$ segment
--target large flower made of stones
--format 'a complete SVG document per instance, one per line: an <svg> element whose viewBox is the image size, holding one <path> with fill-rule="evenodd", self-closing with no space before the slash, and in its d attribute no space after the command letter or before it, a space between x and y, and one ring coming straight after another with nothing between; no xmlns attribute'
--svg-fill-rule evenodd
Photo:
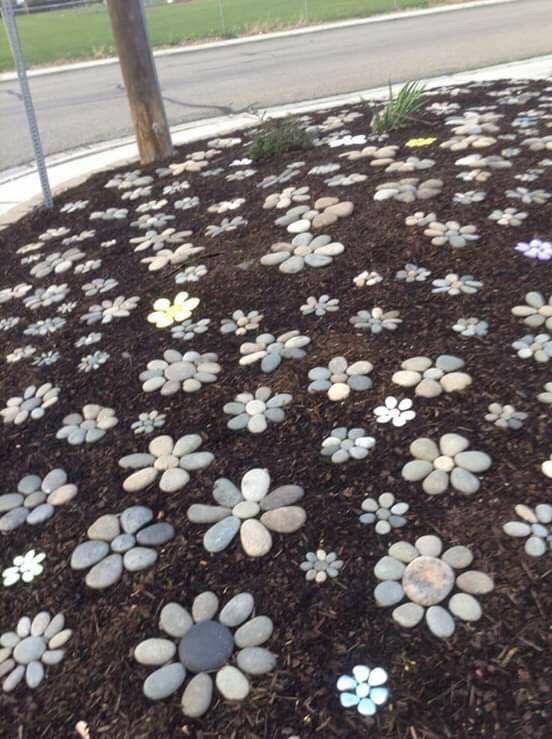
<svg viewBox="0 0 552 739"><path fill-rule="evenodd" d="M247 366L256 362L261 361L261 370L266 373L274 371L280 364L283 359L302 359L306 353L303 348L310 343L310 338L299 334L299 330L291 330L275 338L272 334L267 333L259 335L254 342L245 342L240 347L240 352L243 356L239 360L240 365Z"/></svg>
<svg viewBox="0 0 552 739"><path fill-rule="evenodd" d="M441 355L434 361L426 356L419 356L407 359L401 363L401 370L392 375L392 382L403 387L415 387L415 395L428 398L437 397L443 392L450 392L461 391L468 387L472 382L471 376L464 372L459 371L465 364L463 360L451 355Z"/></svg>
<svg viewBox="0 0 552 739"><path fill-rule="evenodd" d="M44 523L54 515L56 508L67 503L77 495L78 489L76 485L67 483L67 474L62 468L53 469L43 478L33 474L26 475L19 480L16 493L8 493L0 496L0 528L0 532L11 531L25 523L32 525Z"/></svg>
<svg viewBox="0 0 552 739"><path fill-rule="evenodd" d="M552 295L546 300L542 293L535 291L530 291L525 296L526 304L516 306L512 308L512 315L523 318L523 322L532 328L536 328L544 325L547 329L552 330Z"/></svg>
<svg viewBox="0 0 552 739"><path fill-rule="evenodd" d="M338 242L333 242L331 236L323 234L315 236L309 232L297 234L291 243L279 242L271 246L270 253L264 255L260 260L261 264L267 266L278 265L279 270L284 273L291 274L301 272L306 266L317 268L329 266L333 261L334 257L344 252L345 246Z"/></svg>
<svg viewBox="0 0 552 739"><path fill-rule="evenodd" d="M15 425L21 425L29 418L36 420L42 418L49 407L57 403L59 395L59 387L54 386L50 383L46 383L38 387L35 385L28 385L21 396L15 396L8 399L5 407L0 412L5 424L12 423Z"/></svg>
<svg viewBox="0 0 552 739"><path fill-rule="evenodd" d="M273 395L270 387L262 386L256 390L254 395L248 392L243 392L237 395L234 400L224 405L223 412L233 417L227 423L228 428L232 430L240 430L246 428L252 433L261 433L265 431L269 423L281 423L285 417L284 407L290 404L292 400L292 395L285 393L280 393Z"/></svg>
<svg viewBox="0 0 552 739"><path fill-rule="evenodd" d="M26 615L19 619L15 631L0 633L0 678L3 678L2 688L5 693L12 692L24 677L28 688L35 689L40 685L45 675L45 666L56 665L64 659L65 652L62 648L71 638L73 632L69 629L64 629L65 619L61 612L52 618L47 611L41 611L32 620Z"/></svg>
<svg viewBox="0 0 552 739"><path fill-rule="evenodd" d="M351 390L362 391L370 389L373 383L368 374L373 371L373 365L368 361L359 361L349 364L345 357L340 356L332 358L327 367L315 367L309 371L308 377L311 381L307 390L312 393L326 392L331 401L340 401L346 399L350 394Z"/></svg>
<svg viewBox="0 0 552 739"><path fill-rule="evenodd" d="M428 438L419 438L410 444L410 452L415 459L404 465L401 472L403 478L410 482L423 480L423 490L430 495L439 495L445 493L450 485L459 492L465 495L471 495L478 491L480 486L480 481L476 474L488 470L492 462L490 456L483 452L479 451L468 450L469 442L465 437L455 433L446 433L439 439L439 446L432 440Z"/></svg>
<svg viewBox="0 0 552 739"><path fill-rule="evenodd" d="M168 603L161 611L158 628L171 638L150 638L139 643L134 652L134 658L139 664L158 668L144 681L143 690L146 697L154 701L166 699L181 687L189 673L195 674L186 685L181 701L183 713L190 718L197 718L206 713L212 701L214 685L211 674L215 673L215 685L225 700L243 701L250 692L249 676L257 676L270 672L276 664L276 656L262 646L273 633L273 621L265 616L252 616L255 606L253 595L244 592L237 594L219 611L219 597L207 590L194 599L191 613L177 602ZM234 655L237 666L233 665Z"/></svg>
<svg viewBox="0 0 552 739"><path fill-rule="evenodd" d="M161 395L167 396L175 394L180 391L187 393L199 391L203 384L215 382L221 369L217 361L219 357L214 353L199 354L195 351L190 351L183 354L173 349L167 349L163 355L163 359L156 359L148 362L147 369L140 374L139 378L143 383L142 388L144 392L153 392L159 390Z"/></svg>
<svg viewBox="0 0 552 739"><path fill-rule="evenodd" d="M86 585L93 589L106 589L120 580L124 570L131 573L149 568L158 560L158 552L152 547L161 546L174 538L175 532L173 526L166 522L150 523L154 517L153 510L143 506L133 506L126 509L120 514L103 514L87 530L88 541L78 544L71 555L70 567L77 571L89 569L85 579Z"/></svg>
<svg viewBox="0 0 552 739"><path fill-rule="evenodd" d="M417 539L414 546L404 540L389 546L388 554L379 560L374 567L374 574L381 581L374 590L374 596L377 604L382 607L395 606L406 597L410 601L395 608L392 613L393 620L405 628L414 628L424 617L430 630L436 637L449 638L454 632L456 627L453 615L466 622L474 622L480 619L482 611L479 601L473 596L486 594L494 590L494 582L487 574L476 570L467 570L460 574L457 572L470 566L473 560L472 552L466 546L454 546L443 552L442 539L433 535L426 535ZM456 587L459 591L451 595L446 608L442 605Z"/></svg>
<svg viewBox="0 0 552 739"><path fill-rule="evenodd" d="M516 513L523 521L509 521L503 525L503 530L507 535L517 538L527 537L524 548L527 555L538 558L547 552L552 552L552 504L541 503L536 505L534 509L524 504L519 504L514 507Z"/></svg>
<svg viewBox="0 0 552 739"><path fill-rule="evenodd" d="M181 437L175 442L171 436L163 435L155 437L148 446L149 453L133 453L124 457L119 460L119 466L125 469L137 470L128 476L123 483L123 489L128 492L136 492L142 490L154 482L160 476L159 487L162 492L176 492L185 486L190 480L190 472L205 468L214 461L214 454L204 451L196 451L203 443L202 437L197 434L189 434Z"/></svg>
<svg viewBox="0 0 552 739"><path fill-rule="evenodd" d="M117 425L118 419L115 415L114 409L101 406L97 404L88 404L82 407L82 413L73 413L68 415L63 418L63 426L56 432L56 439L67 439L68 443L72 445L80 445L84 443L93 443L100 440L106 433L106 431Z"/></svg>
<svg viewBox="0 0 552 739"><path fill-rule="evenodd" d="M303 526L307 515L303 508L295 505L305 495L302 487L295 485L283 485L269 493L271 481L268 469L254 468L243 475L239 489L228 479L220 478L216 481L213 490L213 497L218 505L192 504L188 510L187 517L192 523L213 524L204 535L203 544L207 552L218 553L227 548L239 532L242 546L248 556L257 557L263 556L269 552L272 546L272 538L271 531L277 533L293 533Z"/></svg>

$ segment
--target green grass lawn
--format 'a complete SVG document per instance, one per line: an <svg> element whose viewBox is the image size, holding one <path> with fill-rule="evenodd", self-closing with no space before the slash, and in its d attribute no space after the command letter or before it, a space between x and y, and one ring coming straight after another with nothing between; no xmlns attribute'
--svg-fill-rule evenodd
<svg viewBox="0 0 552 739"><path fill-rule="evenodd" d="M223 0L226 30L222 28L218 0L191 0L181 3L147 8L147 19L151 42L154 47L169 46L202 39L229 37L318 22L366 16L399 8L420 7L436 4L436 0L308 0L308 19L305 15L305 0ZM100 5L87 8L17 16L18 28L27 65L31 66L97 58L115 55L109 20L106 9ZM0 32L0 71L12 70L13 64L5 33Z"/></svg>

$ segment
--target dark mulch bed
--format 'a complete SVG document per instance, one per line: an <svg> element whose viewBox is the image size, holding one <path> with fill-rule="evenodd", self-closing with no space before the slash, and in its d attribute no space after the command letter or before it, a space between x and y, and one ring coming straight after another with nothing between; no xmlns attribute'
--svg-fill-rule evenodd
<svg viewBox="0 0 552 739"><path fill-rule="evenodd" d="M47 554L45 574L32 585L0 590L0 631L11 630L20 616L44 610L63 611L74 634L61 667L50 668L45 683L33 693L22 685L11 695L0 694L2 736L24 739L70 737L78 720L88 721L92 737L126 738L179 737L250 739L264 737L380 737L412 739L546 737L550 732L552 572L550 556L531 561L500 529L519 501L532 505L552 498L539 464L550 455L550 410L535 399L551 376L549 367L517 358L510 343L528 332L510 313L530 289L552 294L551 263L534 263L513 250L517 241L550 234L550 206L522 206L506 199L504 191L521 183L512 176L534 166L547 153L523 150L511 170L495 172L485 184L458 181L454 160L470 152L452 153L435 145L422 152L401 149L401 159L412 153L436 159L435 167L416 176L443 178L446 187L436 199L420 203L373 202L377 183L401 178L370 167L368 160L349 163L327 148L287 154L259 166L257 176L239 183L185 174L202 207L175 212L177 229L193 228L192 241L206 250L191 262L208 264L209 274L198 283L176 287L171 270L149 274L127 242L137 232L126 224L95 222L96 237L82 245L89 258L102 257L102 269L85 275L69 273L36 284L69 282L80 305L62 330L46 339L22 337L21 326L2 335L3 355L24 343L61 351L62 359L50 368L3 364L0 373L0 404L29 384L51 381L61 387L60 400L41 421L1 428L3 492L12 491L23 473L63 466L80 488L78 497L43 527L23 527L0 538L2 569L31 546ZM252 694L237 706L217 699L203 720L184 719L177 696L153 705L141 695L147 671L132 660L133 647L146 636L156 636L159 610L172 599L189 606L195 595L210 588L225 600L243 589L254 593L258 613L272 617L276 631L267 646L279 656L275 672L253 681ZM496 590L482 599L484 617L474 625L459 624L452 639L440 642L422 625L407 633L392 622L390 610L375 608L373 566L392 541L436 532L448 545L464 544L474 549L475 567L495 576ZM259 561L245 557L238 543L221 555L209 556L200 545L205 528L189 524L184 512L192 502L211 502L212 481L223 475L236 481L252 466L268 467L274 482L304 485L308 522L297 535L276 536L272 552ZM115 511L142 502L175 525L178 533L150 572L128 576L108 592L86 590L83 575L68 568L69 554L100 514ZM274 226L275 211L261 209L265 195L289 185L309 184L312 196L337 195L355 202L355 214L326 230L347 246L330 268L286 276L257 262L286 232ZM140 412L153 409L168 413L163 434L203 433L217 460L178 494L161 494L156 485L138 494L124 493L118 459L129 452L145 450L150 437L135 437L129 428ZM467 500L452 492L432 499L399 476L411 441L418 436L436 437L451 430L462 433L494 459L478 494ZM390 378L408 356L460 355L474 380L467 392L414 402L417 418L401 430L376 425L371 411L389 394L401 394ZM105 189L106 173L57 198L57 207L75 199L91 199L88 209L72 215L33 213L0 234L3 259L1 288L30 279L15 250L49 227L70 224L73 234L90 227L89 212L114 206L135 208L139 201L121 203L119 192ZM240 338L220 336L218 322L238 308L264 312L262 328L275 334L298 328L313 339L305 361L287 361L271 376L238 365ZM168 347L217 352L223 369L218 381L194 395L143 394L138 374ZM228 431L222 408L237 393L264 384L294 395L284 422L259 436ZM373 361L374 389L337 404L307 393L307 370L337 355ZM393 698L372 723L338 705L336 677L358 663L381 665L389 671ZM174 296L182 287L202 300L193 318L211 317L210 332L178 345L167 330L156 330L145 322L154 299ZM78 318L98 297L81 299L80 285L96 276L117 277L120 287L102 297L141 295L141 302L130 317L104 327L80 325ZM76 448L55 439L62 417L91 401L115 408L120 424L99 443ZM363 498L389 490L410 503L409 525L398 534L380 538L356 519ZM477 224L481 240L462 250L431 246L422 229L405 227L404 216L421 209L435 211L440 219ZM363 426L378 439L367 461L336 466L320 456L320 443L334 425ZM410 260L431 268L433 280L451 272L474 274L485 286L477 295L451 298L431 294L430 281L407 285L394 282L394 274ZM319 587L306 584L299 566L306 551L321 547L338 552L347 564L337 581ZM206 213L207 205L239 195L248 201L237 213L249 219L249 227L214 239L204 237L204 228L224 217ZM377 336L354 331L348 319L361 308L399 309L404 322L398 331ZM531 415L519 433L504 433L482 420L491 401L508 402ZM311 165L339 160L343 172L367 172L368 181L350 188L328 188L321 177L305 175ZM326 292L340 299L340 310L317 320L298 311L308 296ZM266 190L254 184L299 158L309 164L295 181ZM501 228L486 218L493 208L513 205L529 211L522 228ZM403 143L413 136L451 137L442 120L428 116L429 124L394 133L388 143ZM457 317L475 315L491 324L484 339L466 339L450 330ZM89 376L76 371L80 356L99 348L112 354L107 364ZM457 100L464 108L497 102L475 86L468 94L450 98L446 90L431 100ZM0 306L1 316L20 314L28 322L54 315L54 307L29 312L17 301ZM351 279L363 269L377 269L385 280L373 288L355 289ZM474 188L489 192L483 204L453 206L452 195ZM100 344L76 350L76 337L98 329L105 334ZM503 106L502 134L519 111L538 105L536 99L524 106ZM210 166L221 167L243 154L239 147L221 154ZM552 169L527 187L552 190ZM347 126L354 133L367 132L366 117ZM482 153L495 153L517 142L500 141ZM152 197L159 197L168 179L156 180ZM117 238L116 247L102 250L100 241ZM201 148L198 144L180 150L180 155Z"/></svg>

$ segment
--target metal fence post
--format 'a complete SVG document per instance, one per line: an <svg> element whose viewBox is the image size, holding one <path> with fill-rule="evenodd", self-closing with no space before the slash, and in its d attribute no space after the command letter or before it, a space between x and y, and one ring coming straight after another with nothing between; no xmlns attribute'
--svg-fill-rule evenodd
<svg viewBox="0 0 552 739"><path fill-rule="evenodd" d="M30 132L34 155L42 189L45 208L53 208L53 201L37 121L23 58L18 34L12 0L1 0L4 22L11 50L14 60Z"/></svg>

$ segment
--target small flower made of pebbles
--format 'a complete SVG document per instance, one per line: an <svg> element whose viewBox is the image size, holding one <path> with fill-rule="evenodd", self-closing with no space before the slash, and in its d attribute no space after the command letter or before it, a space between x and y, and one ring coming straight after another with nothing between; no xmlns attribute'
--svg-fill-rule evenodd
<svg viewBox="0 0 552 739"><path fill-rule="evenodd" d="M367 361L358 361L350 364L344 356L332 358L327 367L315 367L309 371L308 377L311 381L307 389L311 393L325 392L330 400L337 401L345 400L350 394L351 390L356 391L364 391L370 389L373 384L372 380L368 375L373 371L373 365Z"/></svg>
<svg viewBox="0 0 552 739"><path fill-rule="evenodd" d="M27 474L19 480L16 492L0 495L0 513L4 514L0 518L0 532L11 531L26 523L32 526L44 523L52 517L58 507L64 505L70 501L77 495L78 489L76 485L67 483L67 474L61 467L52 470L43 478L35 474Z"/></svg>
<svg viewBox="0 0 552 739"><path fill-rule="evenodd" d="M310 338L300 334L299 330L291 330L275 338L272 334L262 334L257 337L254 342L246 342L240 346L240 352L242 356L239 361L240 366L246 366L260 361L261 372L268 373L272 372L279 366L283 359L302 359L306 353L303 348L311 342Z"/></svg>
<svg viewBox="0 0 552 739"><path fill-rule="evenodd" d="M516 350L518 357L522 359L533 359L537 362L542 363L546 363L552 359L552 336L547 333L542 333L537 335L529 334L524 336L520 339L512 343L512 347Z"/></svg>
<svg viewBox="0 0 552 739"><path fill-rule="evenodd" d="M461 226L457 221L447 221L446 223L432 222L424 231L425 235L431 237L431 243L436 246L443 246L448 244L453 248L463 248L470 242L477 241L480 237L477 233L476 226L472 225Z"/></svg>
<svg viewBox="0 0 552 739"><path fill-rule="evenodd" d="M499 428L505 430L520 430L524 422L528 417L528 413L517 411L514 406L508 404L504 405L495 402L488 405L488 412L485 416L485 419Z"/></svg>
<svg viewBox="0 0 552 739"><path fill-rule="evenodd" d="M35 689L44 681L46 667L58 664L64 659L65 651L62 647L69 641L73 633L71 629L65 629L65 619L62 612L52 617L48 611L41 611L31 620L27 615L20 618L14 631L0 633L0 678L3 678L2 688L5 693L13 692L24 678L29 689Z"/></svg>
<svg viewBox="0 0 552 739"><path fill-rule="evenodd" d="M415 387L415 395L427 398L438 397L443 391L448 393L462 391L472 384L471 375L458 371L464 367L464 360L451 355L441 355L434 361L428 357L413 357L401 362L401 369L392 375L392 382L402 387Z"/></svg>
<svg viewBox="0 0 552 739"><path fill-rule="evenodd" d="M482 337L487 335L488 331L488 323L476 317L471 317L467 318L459 318L452 327L454 331L466 337Z"/></svg>
<svg viewBox="0 0 552 739"><path fill-rule="evenodd" d="M66 439L70 445L81 445L85 443L93 443L98 441L103 438L108 430L116 426L118 422L114 409L101 406L97 404L89 404L82 407L82 413L73 413L68 415L63 418L63 425L58 431L56 435L56 439Z"/></svg>
<svg viewBox="0 0 552 739"><path fill-rule="evenodd" d="M134 658L139 664L156 668L143 683L143 693L151 701L163 700L176 692L184 683L189 673L194 674L186 686L181 699L181 707L185 716L196 718L203 716L211 706L215 684L222 697L230 701L243 701L250 692L250 676L258 676L270 672L276 664L276 656L263 646L273 633L273 621L264 615L251 617L255 609L255 602L251 593L241 592L231 598L219 612L219 600L215 593L206 590L194 599L190 612L178 603L170 602L160 612L159 627L169 638L149 638L139 643L134 651ZM214 681L210 673L216 673ZM237 667L230 663L235 660Z"/></svg>
<svg viewBox="0 0 552 739"><path fill-rule="evenodd" d="M314 552L310 551L306 553L305 560L300 565L300 569L305 572L305 579L309 582L314 582L318 584L326 582L328 578L336 578L345 563L340 560L335 552L327 553L324 549L319 549Z"/></svg>
<svg viewBox="0 0 552 739"><path fill-rule="evenodd" d="M542 293L535 291L530 291L525 296L526 304L516 306L512 308L512 314L523 319L523 323L532 328L536 328L543 326L547 329L552 330L552 294L547 301L545 297Z"/></svg>
<svg viewBox="0 0 552 739"><path fill-rule="evenodd" d="M489 469L492 463L491 457L482 451L468 450L469 444L468 439L456 433L448 433L441 436L438 445L430 438L419 438L410 444L410 452L414 459L404 465L401 471L402 478L410 482L423 481L423 490L429 495L440 495L446 492L450 486L463 495L472 495L480 489L480 481L477 475Z"/></svg>
<svg viewBox="0 0 552 739"><path fill-rule="evenodd" d="M373 525L377 534L382 535L387 535L391 532L393 528L402 528L408 523L403 514L408 512L409 506L406 502L396 501L395 496L389 492L384 492L377 499L370 497L365 498L361 504L361 508L363 512L359 517L360 524L369 525Z"/></svg>
<svg viewBox="0 0 552 739"><path fill-rule="evenodd" d="M377 711L378 707L384 705L389 697L389 690L385 685L388 679L387 671L380 667L371 668L366 665L355 665L352 670L352 675L342 675L338 678L336 686L339 693L340 704L345 708L355 708L361 716L373 716Z"/></svg>
<svg viewBox="0 0 552 739"><path fill-rule="evenodd" d="M58 400L60 388L49 383L46 383L40 386L32 385L26 387L22 395L9 398L6 403L6 407L0 410L0 416L2 416L4 424L9 424L20 425L26 422L29 418L33 420L41 419L45 414L46 410L56 403Z"/></svg>
<svg viewBox="0 0 552 739"><path fill-rule="evenodd" d="M432 283L433 287L432 292L436 294L440 293L454 296L464 294L476 294L483 285L483 283L474 279L473 275L459 275L455 273L449 273L443 278L435 279Z"/></svg>
<svg viewBox="0 0 552 739"><path fill-rule="evenodd" d="M217 355L213 353L200 354L194 351L190 351L183 354L173 349L168 349L163 354L163 359L155 359L147 363L147 369L139 374L139 378L143 383L142 388L144 392L149 393L159 390L161 395L166 396L173 395L181 391L185 393L197 392L205 384L215 382L221 369Z"/></svg>
<svg viewBox="0 0 552 739"><path fill-rule="evenodd" d="M213 490L213 497L217 505L192 504L187 512L187 517L194 524L211 524L203 538L203 545L207 552L218 553L226 549L232 542L239 532L241 544L244 551L249 557L261 557L267 554L273 546L272 532L279 534L294 533L302 527L306 520L306 512L302 507L295 505L304 495L303 487L295 485L283 485L270 492L271 478L267 469L255 468L245 473L242 477L239 490L229 479L220 478L216 481Z"/></svg>
<svg viewBox="0 0 552 739"><path fill-rule="evenodd" d="M439 536L427 535L417 539L413 545L406 541L396 542L389 547L388 554L379 560L374 567L374 574L380 582L373 591L377 605L381 607L397 606L392 613L393 620L403 628L410 629L419 624L424 617L430 631L439 638L449 638L457 630L453 616L468 623L476 622L482 617L482 608L476 596L487 594L494 590L494 580L482 571L468 570L459 574L457 570L464 570L472 564L473 553L466 546L454 546L443 552L443 544ZM456 588L461 592L453 592L445 608L444 602ZM398 605L405 597L408 602Z"/></svg>
<svg viewBox="0 0 552 739"><path fill-rule="evenodd" d="M130 573L141 571L154 565L158 558L158 552L153 547L162 546L174 538L175 531L172 525L164 521L151 523L154 517L152 509L142 506L133 506L126 509L120 514L104 514L94 521L87 531L88 540L77 545L71 554L70 566L74 571L89 570L84 581L90 589L102 590L109 587L120 580L124 570Z"/></svg>
<svg viewBox="0 0 552 739"><path fill-rule="evenodd" d="M227 427L232 430L240 430L245 428L252 433L263 433L267 428L269 423L281 423L285 417L284 407L290 404L292 400L292 395L285 393L274 394L271 388L263 386L257 389L254 394L247 392L243 392L237 395L234 400L224 405L223 410L225 414L232 416L227 423Z"/></svg>
<svg viewBox="0 0 552 739"><path fill-rule="evenodd" d="M339 299L335 298L330 298L329 294L322 294L319 299L313 296L308 297L306 303L300 306L300 310L303 315L314 315L318 317L324 316L326 313L338 311L339 307Z"/></svg>
<svg viewBox="0 0 552 739"><path fill-rule="evenodd" d="M149 444L147 453L132 453L123 457L119 461L119 466L125 470L135 470L123 481L123 489L127 492L136 492L144 489L153 483L160 477L159 487L162 492L171 493L182 489L190 480L190 472L202 469L210 465L214 460L214 454L204 451L197 451L203 443L202 437L198 434L187 434L174 441L171 436L163 435L155 437Z"/></svg>
<svg viewBox="0 0 552 739"><path fill-rule="evenodd" d="M220 331L224 334L228 334L232 333L237 336L241 336L248 332L258 330L259 326L263 319L264 315L255 310L250 311L247 313L241 310L235 310L230 318L221 319Z"/></svg>
<svg viewBox="0 0 552 739"><path fill-rule="evenodd" d="M270 252L261 257L260 263L265 266L277 265L280 271L287 274L293 274L303 271L305 267L320 268L329 266L333 261L334 257L343 253L346 249L342 243L332 241L332 236L322 234L315 236L308 231L295 236L291 243L279 242L271 246Z"/></svg>
<svg viewBox="0 0 552 739"><path fill-rule="evenodd" d="M333 464L341 464L351 459L358 460L366 459L370 450L374 448L376 441L374 437L368 436L363 428L357 428L337 427L332 430L330 435L322 440L321 452L322 456L329 456Z"/></svg>
<svg viewBox="0 0 552 739"><path fill-rule="evenodd" d="M393 310L389 311L385 311L380 307L376 306L370 310L359 310L356 315L352 316L349 322L358 330L368 331L373 334L377 334L381 333L385 330L396 330L402 322L399 311Z"/></svg>
<svg viewBox="0 0 552 739"><path fill-rule="evenodd" d="M552 553L552 505L543 503L536 505L534 509L526 505L520 504L516 505L514 510L522 521L511 521L503 524L503 531L509 536L516 538L526 538L524 549L529 556L536 557L543 556L547 551Z"/></svg>

